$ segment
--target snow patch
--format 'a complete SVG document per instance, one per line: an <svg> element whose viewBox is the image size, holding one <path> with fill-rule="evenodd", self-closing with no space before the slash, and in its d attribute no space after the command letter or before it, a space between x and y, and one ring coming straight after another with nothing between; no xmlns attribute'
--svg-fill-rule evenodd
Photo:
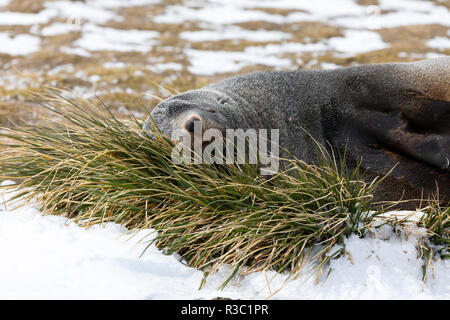
<svg viewBox="0 0 450 320"><path fill-rule="evenodd" d="M381 228L378 235L361 238L352 236L346 240L346 249L351 255L331 261L328 279L322 279L317 286L314 277L307 273L294 280L287 281L287 275L277 275L273 272L251 274L231 283L222 291L216 290L226 278L230 268L224 267L208 278L203 289L198 291L203 276L202 272L183 265L177 255L165 255L153 245L139 258L148 241L156 235L150 229L126 235L127 230L117 224L109 223L102 226L96 225L86 230L79 227L70 220L62 217L41 215L36 206L27 205L15 210L1 205L0 210L0 248L2 252L2 263L0 267L0 299L210 299L219 295L235 299L264 299L276 290L282 288L273 298L278 299L450 299L450 261L433 261L434 271L425 285L421 280L421 261L417 259L414 237L399 238L388 228ZM270 282L267 287L266 275Z"/></svg>
<svg viewBox="0 0 450 320"><path fill-rule="evenodd" d="M86 2L90 5L91 5L99 7L112 9L128 7L141 6L145 6L155 4L157 4L161 2L161 0L89 0Z"/></svg>
<svg viewBox="0 0 450 320"><path fill-rule="evenodd" d="M347 54L351 55L383 49L390 47L387 43L383 42L381 37L378 33L370 31L350 30L345 30L344 33L344 37L336 37L329 39L328 43L329 45L329 49L338 51Z"/></svg>
<svg viewBox="0 0 450 320"><path fill-rule="evenodd" d="M241 39L249 41L259 42L274 41L278 41L292 38L292 35L283 32L277 31L258 30L254 31L250 30L246 30L238 27L229 27L222 30L214 30L192 31L187 31L180 33L180 38L193 42L211 41L228 40Z"/></svg>
<svg viewBox="0 0 450 320"><path fill-rule="evenodd" d="M30 54L36 52L40 50L40 38L26 34L20 34L13 37L10 36L6 33L0 33L0 53L12 55L25 55Z"/></svg>
<svg viewBox="0 0 450 320"><path fill-rule="evenodd" d="M80 39L76 40L73 44L89 51L100 51L107 50L129 52L127 51L149 52L156 41L150 39L152 39L159 36L159 32L154 31L134 30L122 30L104 27L100 27L94 24L89 23L82 26L83 35Z"/></svg>
<svg viewBox="0 0 450 320"><path fill-rule="evenodd" d="M43 10L36 14L32 13L10 12L6 11L4 12L0 12L0 25L26 25L41 24L46 23L51 19L58 15L58 11L50 9L48 10Z"/></svg>
<svg viewBox="0 0 450 320"><path fill-rule="evenodd" d="M432 39L431 39L426 42L426 45L432 48L441 49L439 50L449 49L450 47L450 38L448 37L436 37ZM450 30L448 33L449 37L450 35Z"/></svg>
<svg viewBox="0 0 450 320"><path fill-rule="evenodd" d="M57 11L59 17L63 17L75 22L85 20L96 23L105 23L110 20L118 20L119 16L115 13L111 11L105 9L99 6L90 5L90 2L86 3L81 2L77 1L76 2L70 1L55 1L45 3L46 7Z"/></svg>
<svg viewBox="0 0 450 320"><path fill-rule="evenodd" d="M52 36L64 34L71 32L75 32L80 31L80 27L75 24L69 23L62 23L58 22L50 25L42 29L39 33L43 36Z"/></svg>
<svg viewBox="0 0 450 320"><path fill-rule="evenodd" d="M168 70L179 71L180 71L183 69L183 65L178 63L174 63L173 62L169 63L161 63L149 66L146 67L153 72L157 73L161 73Z"/></svg>
<svg viewBox="0 0 450 320"><path fill-rule="evenodd" d="M243 52L215 51L210 51L187 49L184 52L188 57L190 61L190 65L188 68L189 72L199 75L213 75L217 73L237 72L244 67L252 65L261 65L282 68L286 68L291 66L290 60L267 55L256 52L252 53L247 49Z"/></svg>
<svg viewBox="0 0 450 320"><path fill-rule="evenodd" d="M83 56L84 57L90 57L91 55L91 53L84 49L80 48L75 48L64 46L60 48L60 51L67 54Z"/></svg>

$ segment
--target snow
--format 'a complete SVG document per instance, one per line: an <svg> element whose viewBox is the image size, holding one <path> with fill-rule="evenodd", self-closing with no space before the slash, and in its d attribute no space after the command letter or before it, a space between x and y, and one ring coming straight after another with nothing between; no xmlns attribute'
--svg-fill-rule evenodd
<svg viewBox="0 0 450 320"><path fill-rule="evenodd" d="M316 55L324 54L329 51L338 56L349 56L390 47L375 30L381 28L420 24L430 24L438 22L442 25L450 25L450 11L446 8L430 1L408 0L379 0L379 6L366 7L358 4L353 0L340 0L337 6L335 0L324 0L308 1L286 0L273 1L263 0L190 0L181 5L168 5L163 13L148 18L157 23L177 24L187 21L197 22L204 30L186 31L179 33L179 38L189 43L226 40L261 42L282 42L258 47L248 47L239 52L193 50L187 45L184 52L190 63L188 70L197 75L213 75L221 73L236 72L245 67L253 65L261 65L280 70L292 70L295 66L294 62L282 56L286 53L299 55L305 52L311 52ZM154 5L162 2L158 0L100 0L74 1L63 0L44 2L45 9L38 13L0 12L0 25L29 25L34 36L52 36L66 34L70 32L81 32L81 37L69 45L59 48L61 52L87 57L91 57L91 51L120 51L149 52L156 45L161 34L151 30L124 30L101 26L107 21L121 21L120 8L144 5ZM266 21L282 25L295 22L318 21L342 28L343 36L320 40L314 43L304 38L305 43L291 42L293 35L285 32L270 30L247 30L232 24L252 21ZM13 38L6 34L1 34L0 41L1 52L13 55L22 55L36 51L39 47L39 38L31 38L25 43L26 35L20 35ZM450 46L448 37L435 37L425 43L432 49L446 49ZM293 10L285 15L263 12L261 8L279 8ZM218 63L212 63L210 59L217 59ZM64 20L55 22L55 17ZM1 0L0 5L8 2ZM174 46L166 49L173 50Z"/></svg>
<svg viewBox="0 0 450 320"><path fill-rule="evenodd" d="M122 30L105 27L100 27L94 24L89 23L82 26L83 36L74 42L74 45L78 46L83 49L90 51L99 51L106 50L127 52L128 51L137 51L144 52L151 51L152 46L157 42L151 39L159 36L159 32L143 30Z"/></svg>
<svg viewBox="0 0 450 320"><path fill-rule="evenodd" d="M344 37L337 37L331 38L328 42L330 49L334 50L351 55L383 49L389 47L389 45L383 42L381 36L377 33L371 31L345 30L344 33Z"/></svg>
<svg viewBox="0 0 450 320"><path fill-rule="evenodd" d="M65 34L69 32L73 32L80 31L80 26L76 24L55 22L57 23L55 23L48 26L47 26L40 31L40 34L44 36L53 36L63 34Z"/></svg>
<svg viewBox="0 0 450 320"><path fill-rule="evenodd" d="M39 51L40 49L40 38L26 34L20 34L12 37L5 33L0 33L0 42L1 44L0 49L0 53L10 54L11 55L24 55Z"/></svg>
<svg viewBox="0 0 450 320"><path fill-rule="evenodd" d="M280 55L291 53L295 53L310 52L314 53L321 52L328 50L335 50L347 55L351 55L386 48L390 46L383 42L378 34L370 31L355 31L349 30L345 32L344 37L335 37L325 41L314 43L294 43L284 42L281 44L271 44L264 46L254 46L248 47L239 52L225 51L214 51L187 49L183 51L189 59L190 63L188 69L191 73L199 75L212 75L218 73L234 72L238 71L244 67L257 64L284 70L288 70L295 67L289 59L281 58Z"/></svg>
<svg viewBox="0 0 450 320"><path fill-rule="evenodd" d="M184 52L190 60L190 65L188 69L191 73L199 75L212 75L218 73L234 72L238 71L244 67L254 65L259 65L271 67L282 70L288 70L294 67L289 59L278 56L289 53L314 52L326 49L326 45L322 43L312 43L308 44L296 43L285 43L279 44L271 44L264 46L253 46L245 48L243 51L236 52L230 51L214 51L187 49Z"/></svg>
<svg viewBox="0 0 450 320"><path fill-rule="evenodd" d="M219 30L187 31L180 33L180 38L193 42L212 41L240 39L257 42L276 41L290 39L292 35L282 32L276 31L258 30L254 31L250 30L245 30L241 28L237 27L229 27L224 30Z"/></svg>
<svg viewBox="0 0 450 320"><path fill-rule="evenodd" d="M214 25L236 23L248 21L264 21L283 24L301 21L319 21L347 28L366 29L373 24L380 28L433 23L437 21L444 25L450 25L450 12L445 7L436 5L430 1L412 0L382 0L376 10L367 9L372 7L360 6L353 0L339 0L339 5L336 5L336 0L321 0L309 1L287 0L272 1L250 0L243 1L237 0L211 0L206 3L202 1L190 1L184 6L175 5L168 8L166 12L156 17L156 22L176 24L191 20L205 22ZM258 8L279 8L297 10L285 16L258 11Z"/></svg>
<svg viewBox="0 0 450 320"><path fill-rule="evenodd" d="M379 229L375 235L362 238L352 236L347 239L345 245L351 255L330 261L331 271L327 279L323 276L317 285L311 273L304 272L296 279L288 279L286 275L277 275L273 272L250 274L232 282L223 290L217 290L230 271L226 266L207 278L205 286L199 291L199 286L203 278L203 272L186 266L177 254L165 255L153 245L140 257L149 240L156 235L150 228L137 233L113 223L97 225L85 230L66 218L40 214L36 203L31 202L15 209L3 203L0 210L0 250L2 257L0 268L0 299L210 299L218 296L236 299L263 299L269 297L273 299L450 299L450 261L434 261L432 273L426 283L421 282L421 262L417 257L415 235L397 237L388 225ZM9 194L2 194L2 198L8 199Z"/></svg>
<svg viewBox="0 0 450 320"><path fill-rule="evenodd" d="M183 69L183 65L182 64L170 62L171 63L162 63L148 66L148 69L156 73L161 73L168 70L179 71L180 71Z"/></svg>
<svg viewBox="0 0 450 320"><path fill-rule="evenodd" d="M0 12L0 25L26 25L41 24L46 23L53 17L57 16L57 10L47 9L49 10L43 10L36 14L32 13L10 12L6 11Z"/></svg>
<svg viewBox="0 0 450 320"><path fill-rule="evenodd" d="M121 8L139 6L144 6L148 5L157 4L161 2L160 0L88 0L87 2L92 5L97 6L104 8L114 9Z"/></svg>
<svg viewBox="0 0 450 320"><path fill-rule="evenodd" d="M428 47L440 49L448 49L450 48L450 31L448 31L448 35L449 37L436 37L427 41L426 44Z"/></svg>
<svg viewBox="0 0 450 320"><path fill-rule="evenodd" d="M262 54L258 51L251 52L251 48L247 48L244 52L216 51L212 51L187 49L184 52L190 60L190 65L188 69L191 73L199 75L211 75L218 73L236 72L246 66L255 65L260 64L260 65L283 68L291 66L290 60Z"/></svg>
<svg viewBox="0 0 450 320"><path fill-rule="evenodd" d="M104 23L110 20L116 19L115 20L119 19L118 15L112 11L108 10L104 8L93 5L89 3L66 1L56 1L52 2L46 2L45 5L48 8L54 9L58 12L58 16L71 20L77 21L86 20L96 23Z"/></svg>
<svg viewBox="0 0 450 320"><path fill-rule="evenodd" d="M51 19L57 17L66 19L70 22L80 22L84 20L95 23L104 23L110 20L121 20L120 16L113 10L120 8L141 5L147 5L159 3L159 0L91 0L87 2L58 0L54 1L45 2L45 9L37 13L26 13L5 11L0 13L0 25L34 25L47 23ZM0 6L7 5L9 1L0 0Z"/></svg>
<svg viewBox="0 0 450 320"><path fill-rule="evenodd" d="M333 63L321 63L321 69L326 70L332 70L337 69L342 67L338 65Z"/></svg>
<svg viewBox="0 0 450 320"><path fill-rule="evenodd" d="M90 57L91 55L91 53L86 50L82 48L75 48L64 46L60 48L60 51L67 54L77 55L85 57Z"/></svg>
<svg viewBox="0 0 450 320"><path fill-rule="evenodd" d="M345 15L360 15L365 12L365 8L358 5L352 0L340 0L337 7L335 0L300 1L294 0L268 1L258 1L252 0L240 1L214 0L209 2L205 7L205 1L194 1L188 2L189 6L182 6L176 5L169 7L165 13L160 15L155 18L155 22L174 23L179 23L190 20L200 21L215 24L237 23L248 21L264 21L276 23L288 23L298 21L328 20L334 17ZM303 10L307 12L294 12L289 14L285 17L277 14L270 14L257 9L260 8L275 8L299 10Z"/></svg>
<svg viewBox="0 0 450 320"><path fill-rule="evenodd" d="M110 69L116 69L125 68L127 65L125 63L121 62L107 62L103 64L103 67Z"/></svg>
<svg viewBox="0 0 450 320"><path fill-rule="evenodd" d="M244 67L252 65L261 65L282 70L289 70L295 67L291 61L280 56L286 53L299 54L303 52L311 52L319 54L332 49L342 55L348 56L388 48L389 44L385 43L378 33L367 30L368 18L367 7L357 5L353 0L342 0L337 7L334 1L329 0L307 1L282 0L278 1L232 0L214 0L209 2L201 1L189 1L183 6L179 5L169 6L166 11L154 18L155 22L176 24L186 21L195 21L205 24L210 30L182 32L179 37L190 42L211 41L216 41L228 39L242 39L250 41L282 41L282 44L272 44L262 47L248 47L239 52L213 51L187 49L183 51L191 62L187 70L196 75L210 75L229 72L236 72ZM361 21L349 29L343 29L344 36L325 39L315 43L301 43L285 42L289 39L289 34L274 31L258 30L245 30L229 24L251 21L264 21L282 24L301 21L321 21L346 27L348 23L344 19L357 20L361 18L365 21L361 27ZM283 16L276 14L271 14L257 9L260 8L280 8L298 10ZM412 9L423 10L423 6L412 6ZM428 10L435 10L434 6L426 6ZM377 20L370 23L378 26Z"/></svg>
<svg viewBox="0 0 450 320"><path fill-rule="evenodd" d="M250 21L264 21L278 23L283 23L284 17L280 15L270 14L261 11L251 10L242 10L241 8L231 5L207 7L203 6L197 9L184 6L175 5L167 8L166 12L155 17L154 20L157 23L161 23L178 24L187 21L196 21L205 22L213 24L228 24L245 22Z"/></svg>

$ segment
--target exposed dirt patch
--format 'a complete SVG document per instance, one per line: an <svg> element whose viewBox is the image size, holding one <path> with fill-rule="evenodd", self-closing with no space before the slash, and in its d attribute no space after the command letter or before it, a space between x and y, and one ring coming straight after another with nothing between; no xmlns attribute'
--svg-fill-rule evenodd
<svg viewBox="0 0 450 320"><path fill-rule="evenodd" d="M433 2L437 5L443 6L449 9L450 9L450 0L433 0Z"/></svg>
<svg viewBox="0 0 450 320"><path fill-rule="evenodd" d="M254 10L260 11L271 14L278 15L286 16L292 13L298 12L302 12L306 13L308 11L296 9L272 8L266 8L262 6L261 7L253 8L251 9Z"/></svg>
<svg viewBox="0 0 450 320"><path fill-rule="evenodd" d="M70 32L68 33L59 35L44 37L42 37L42 41L41 45L46 48L51 49L58 50L63 46L69 46L73 43L72 42L80 38L81 34L80 32Z"/></svg>
<svg viewBox="0 0 450 320"><path fill-rule="evenodd" d="M385 42L389 42L393 45L397 45L411 48L416 46L424 41L432 38L438 36L447 36L447 32L450 28L437 24L431 24L427 25L415 25L384 29L376 30L382 37Z"/></svg>
<svg viewBox="0 0 450 320"><path fill-rule="evenodd" d="M372 5L379 5L379 4L378 0L356 0L356 3L360 4L358 5L363 5L367 6Z"/></svg>
<svg viewBox="0 0 450 320"><path fill-rule="evenodd" d="M23 26L19 25L15 26L4 25L0 25L0 32L7 32L10 37L13 37L20 34L25 34L29 33L30 29L30 27L28 26Z"/></svg>
<svg viewBox="0 0 450 320"><path fill-rule="evenodd" d="M33 13L37 13L44 9L44 3L49 1L43 0L11 0L7 8L8 11L18 12Z"/></svg>

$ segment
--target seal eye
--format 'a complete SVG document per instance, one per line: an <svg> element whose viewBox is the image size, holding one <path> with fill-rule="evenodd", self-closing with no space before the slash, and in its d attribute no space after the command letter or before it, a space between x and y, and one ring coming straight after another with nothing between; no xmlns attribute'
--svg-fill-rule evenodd
<svg viewBox="0 0 450 320"><path fill-rule="evenodd" d="M195 116L193 116L185 122L184 126L187 131L191 133L194 133L195 125L196 121L197 122L201 123L201 119Z"/></svg>
<svg viewBox="0 0 450 320"><path fill-rule="evenodd" d="M212 109L205 109L206 112L212 113L216 113L216 111Z"/></svg>

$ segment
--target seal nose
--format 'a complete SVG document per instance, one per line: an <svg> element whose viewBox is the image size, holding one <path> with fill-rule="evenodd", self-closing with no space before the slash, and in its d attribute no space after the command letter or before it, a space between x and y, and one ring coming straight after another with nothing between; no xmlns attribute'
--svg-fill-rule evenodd
<svg viewBox="0 0 450 320"><path fill-rule="evenodd" d="M194 133L195 127L198 126L201 130L201 119L197 116L192 116L185 122L184 126L187 131L191 133Z"/></svg>

